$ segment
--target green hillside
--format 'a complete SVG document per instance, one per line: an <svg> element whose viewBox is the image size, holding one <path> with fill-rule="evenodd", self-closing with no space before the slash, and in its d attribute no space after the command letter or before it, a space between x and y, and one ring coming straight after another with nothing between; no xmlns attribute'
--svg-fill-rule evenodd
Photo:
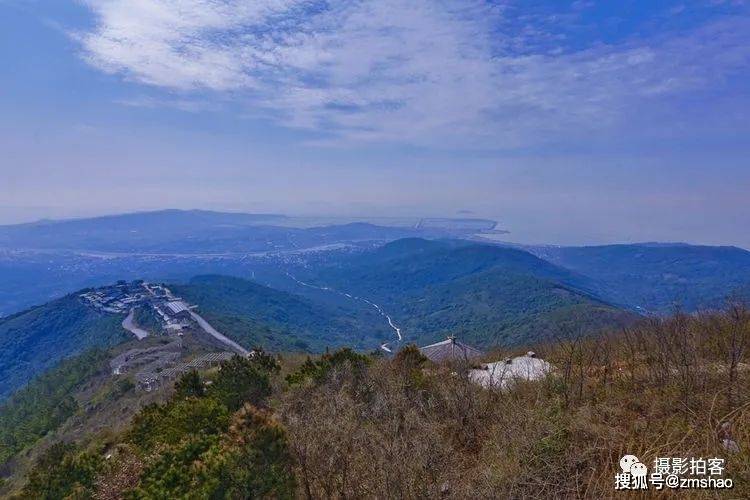
<svg viewBox="0 0 750 500"><path fill-rule="evenodd" d="M597 285L587 278L550 263L522 250L462 242L409 239L394 242L374 251L310 271L304 277L321 286L328 286L378 303L392 316L395 323L400 326L407 341L427 342L441 339L448 334L457 334L479 345L514 344L558 336L567 336L589 333L608 326L620 326L636 317L598 299L591 292Z"/></svg>
<svg viewBox="0 0 750 500"><path fill-rule="evenodd" d="M406 340L424 343L455 333L481 346L508 345L553 337L576 335L629 322L633 317L598 299L592 291L597 289L596 282L520 250L456 241L432 241L404 238L375 250L323 263L316 268L299 270L301 278L342 292L338 294L293 284L300 294L277 290L243 279L221 276L199 276L182 285L172 285L173 291L198 307L202 315L218 330L246 347L259 346L271 351L320 352L329 347L347 345L368 351L395 336L385 317L367 301L378 303L402 329ZM103 315L83 305L74 294L0 320L0 398L4 398L38 374L63 359L97 346L112 346L130 338L120 326L122 317Z"/></svg>
<svg viewBox="0 0 750 500"><path fill-rule="evenodd" d="M74 294L0 320L0 400L5 398L15 390L27 383L30 379L54 365L63 359L97 346L102 347L115 345L129 338L127 332L121 328L122 317L103 315L83 305Z"/></svg>
<svg viewBox="0 0 750 500"><path fill-rule="evenodd" d="M610 327L626 325L634 320L634 315L590 298L555 281L537 278L532 275L506 271L502 269L491 269L445 283L427 287L420 293L405 297L396 312L408 337L423 344L453 334L473 344L485 346L504 345L516 345L559 337L565 338L597 332Z"/></svg>
<svg viewBox="0 0 750 500"><path fill-rule="evenodd" d="M79 406L73 395L76 390L98 372L109 368L105 362L109 357L102 350L91 350L79 356L75 356L62 362L58 365L35 378L26 386L0 405L0 464L4 464L13 454L34 443L50 431L57 429L61 424L77 411Z"/></svg>
<svg viewBox="0 0 750 500"><path fill-rule="evenodd" d="M243 279L220 276L203 276L192 279L188 284L171 286L173 290L191 303L197 304L202 315L217 329L236 341L248 347L259 346L272 351L319 352L327 348L346 344L365 349L372 348L389 335L388 328L373 311L351 310L317 304L298 296L266 287ZM78 298L76 293L8 317L0 319L0 401L37 375L64 359L85 351L93 347L109 347L133 338L121 326L122 316L102 314L86 306ZM138 319L144 325L144 317Z"/></svg>
<svg viewBox="0 0 750 500"><path fill-rule="evenodd" d="M447 282L495 268L501 268L507 272L526 274L572 284L584 288L589 284L585 278L536 257L526 251L489 245L473 244L462 241L431 241L419 239L406 239L390 243L372 252L361 254L351 259L342 261L324 269L325 277L340 282L348 282L359 290L382 294L382 298L390 297L390 292L401 292L420 289L426 286Z"/></svg>
<svg viewBox="0 0 750 500"><path fill-rule="evenodd" d="M246 346L260 346L268 350L279 351L308 351L319 352L328 347L348 344L361 348L372 348L388 332L382 324L367 321L367 316L356 310L337 308L315 303L302 297L260 285L248 280L224 276L201 276L193 278L187 285L175 285L170 288L191 303L197 304L202 315L216 328L236 341Z"/></svg>
<svg viewBox="0 0 750 500"><path fill-rule="evenodd" d="M747 291L750 287L750 252L736 247L717 247L680 244L636 244L583 247L548 247L533 249L536 254L555 263L587 276L600 284L601 290L611 301L630 307L639 307L645 310L660 313L669 313L676 306L691 311L706 307L711 308L723 307L727 298L739 294L748 299Z"/></svg>

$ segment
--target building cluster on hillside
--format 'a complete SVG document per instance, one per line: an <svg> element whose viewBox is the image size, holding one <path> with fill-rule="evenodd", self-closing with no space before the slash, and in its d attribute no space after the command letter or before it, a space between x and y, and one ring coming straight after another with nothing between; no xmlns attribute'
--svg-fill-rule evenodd
<svg viewBox="0 0 750 500"><path fill-rule="evenodd" d="M144 302L147 296L146 291L143 286L143 282L136 282L128 283L124 281L119 281L116 285L94 289L80 295L81 298L92 307L101 311L113 314L127 313L131 308Z"/></svg>
<svg viewBox="0 0 750 500"><path fill-rule="evenodd" d="M252 355L252 351L248 351L216 330L194 310L198 306L193 306L174 294L166 286L138 280L133 282L119 281L114 285L87 290L79 296L85 305L103 313L124 315L122 326L141 340L152 334L145 330L145 326L136 324L135 310L139 308L149 310L155 320L159 322L162 331L169 335L170 341L147 347L132 348L117 355L110 362L113 376L131 375L140 390L151 391L189 371L217 365L237 354L245 356ZM182 358L188 353L183 348L183 333L186 329L193 334L202 330L224 348L233 351L211 352L186 361Z"/></svg>
<svg viewBox="0 0 750 500"><path fill-rule="evenodd" d="M139 280L131 282L119 281L114 285L90 290L80 295L81 299L91 307L102 312L113 314L125 314L137 307L148 307L154 312L154 316L159 320L163 329L173 332L179 332L190 326L191 322L190 310L194 307L189 305L179 297L174 296L167 287Z"/></svg>

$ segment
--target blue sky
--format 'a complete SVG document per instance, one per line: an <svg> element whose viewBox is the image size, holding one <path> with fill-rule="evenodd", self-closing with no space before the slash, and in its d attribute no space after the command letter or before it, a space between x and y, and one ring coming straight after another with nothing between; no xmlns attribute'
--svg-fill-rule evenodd
<svg viewBox="0 0 750 500"><path fill-rule="evenodd" d="M750 139L750 8L744 1L613 1L299 0L0 0L0 222L175 207L338 215L451 215L465 211L499 219L514 241L569 244L662 240L750 246Z"/></svg>

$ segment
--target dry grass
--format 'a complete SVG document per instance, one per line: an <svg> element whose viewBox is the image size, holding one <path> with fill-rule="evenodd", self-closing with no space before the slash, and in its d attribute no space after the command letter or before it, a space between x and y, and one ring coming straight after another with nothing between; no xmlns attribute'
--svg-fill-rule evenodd
<svg viewBox="0 0 750 500"><path fill-rule="evenodd" d="M557 368L555 374L542 382L517 384L511 392L486 391L470 382L461 369L424 369L417 364L378 360L362 373L342 368L335 370L325 383L287 389L274 408L289 431L301 498L614 498L614 478L621 455L634 454L650 467L656 457L721 457L727 460L725 476L735 480L729 497L750 499L750 371L747 367L750 344L750 312L740 307L730 307L726 312L691 316L679 314L667 320L651 320L630 330L596 338L568 340L534 348ZM732 438L742 450L734 454L722 448L720 426L729 422ZM721 492L691 490L691 496L710 498L721 496ZM649 491L649 496L668 496L670 492Z"/></svg>

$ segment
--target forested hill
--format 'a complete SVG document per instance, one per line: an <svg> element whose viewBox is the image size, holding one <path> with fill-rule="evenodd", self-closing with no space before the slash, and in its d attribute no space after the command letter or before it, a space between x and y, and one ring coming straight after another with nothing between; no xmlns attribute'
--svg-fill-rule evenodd
<svg viewBox="0 0 750 500"><path fill-rule="evenodd" d="M63 359L96 346L106 347L114 345L127 339L126 331L121 327L122 317L101 314L82 304L74 294L65 297L0 320L0 401L27 382L35 375L47 369Z"/></svg>
<svg viewBox="0 0 750 500"><path fill-rule="evenodd" d="M373 312L360 308L337 308L326 304L316 303L301 296L273 289L248 280L226 276L206 275L193 278L186 285L172 285L171 289L191 303L197 304L202 315L218 329L246 347L259 346L272 351L322 352L328 347L350 345L362 349L373 349L388 333L388 328Z"/></svg>
<svg viewBox="0 0 750 500"><path fill-rule="evenodd" d="M375 311L364 308L338 308L313 302L303 297L277 290L243 279L224 276L199 276L182 285L170 285L170 289L196 306L210 324L228 337L248 348L259 347L275 352L321 352L330 347L349 345L359 349L373 349L390 336L390 328ZM0 401L37 375L61 360L95 347L109 347L135 338L121 327L125 315L101 313L84 304L79 297L79 292L0 320ZM194 327L190 331L199 338L211 339L200 328ZM154 325L140 325L154 333L163 334L158 323ZM136 322L152 318L148 313L136 318Z"/></svg>
<svg viewBox="0 0 750 500"><path fill-rule="evenodd" d="M449 334L459 335L480 346L511 345L547 338L586 334L608 327L619 327L635 318L634 314L620 310L594 294L596 283L578 274L550 263L522 250L456 241L429 241L418 239L405 239L388 244L374 251L336 262L307 272L304 276L321 287L325 286L376 302L387 310L407 341L428 342L442 339Z"/></svg>
<svg viewBox="0 0 750 500"><path fill-rule="evenodd" d="M347 283L351 286L371 293L378 294L377 298L388 298L390 289L395 292L417 290L430 285L448 282L493 269L500 270L510 274L522 274L556 281L585 292L596 284L592 280L537 257L526 251L499 246L478 244L460 240L427 240L416 238L408 238L389 243L375 250L355 255L347 259L342 259L320 269L320 274L339 283Z"/></svg>
<svg viewBox="0 0 750 500"><path fill-rule="evenodd" d="M736 296L747 299L750 286L750 252L736 247L699 246L683 244L633 244L584 247L539 247L531 249L536 255L586 276L599 284L604 295L611 301L630 307L658 313L669 313L676 305L684 310L692 311L702 308L719 308L726 304L726 299Z"/></svg>
<svg viewBox="0 0 750 500"><path fill-rule="evenodd" d="M195 305L218 330L247 347L260 346L273 351L318 352L345 344L364 351L376 348L382 343L395 340L397 327L406 342L426 343L443 339L447 334L457 335L478 346L516 345L538 340L584 335L629 324L637 315L631 311L667 312L676 304L689 311L702 307L720 307L728 296L750 297L750 252L730 247L698 247L686 245L621 245L579 248L536 248L533 253L517 249L457 240L430 240L408 237L368 251L348 253L291 268L297 279L329 291L304 286L277 269L279 290L238 278L202 275L174 289ZM103 315L81 304L74 294L0 320L0 400L60 360L95 346L110 346L132 338L120 327L121 317Z"/></svg>

